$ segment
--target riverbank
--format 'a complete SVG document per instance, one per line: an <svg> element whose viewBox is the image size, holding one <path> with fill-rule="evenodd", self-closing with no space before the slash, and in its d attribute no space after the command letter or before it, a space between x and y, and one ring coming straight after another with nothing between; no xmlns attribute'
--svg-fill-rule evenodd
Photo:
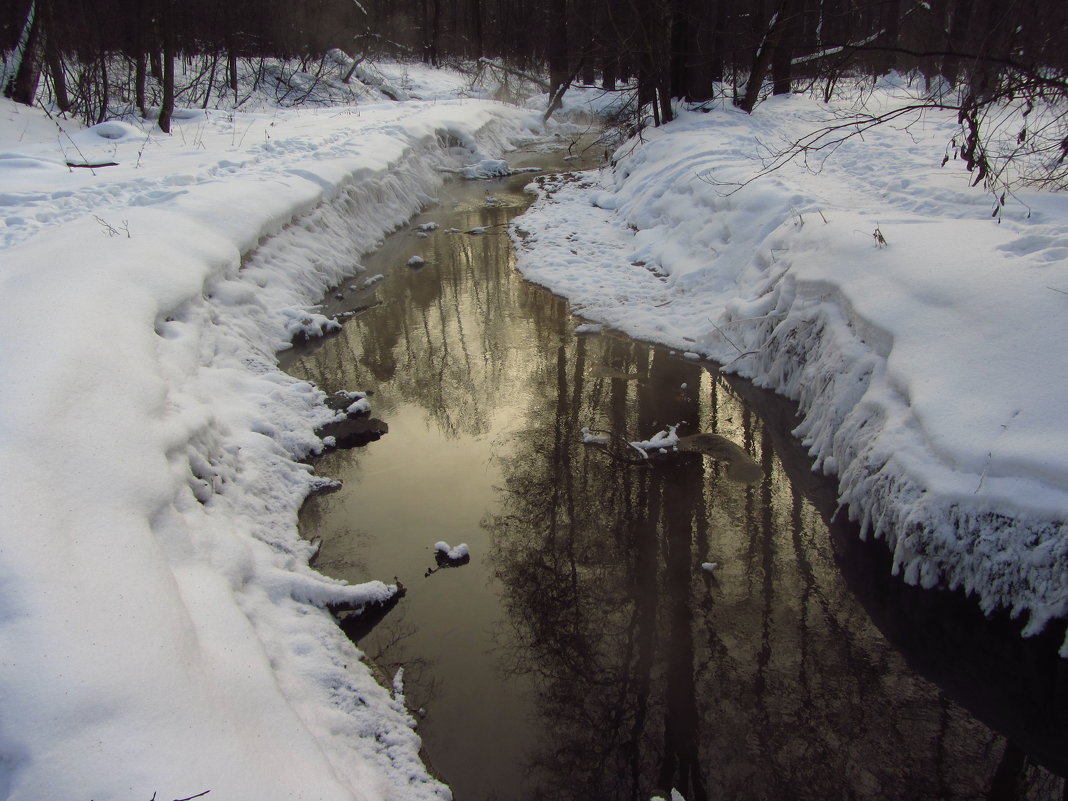
<svg viewBox="0 0 1068 801"><path fill-rule="evenodd" d="M0 279L1 458L7 469L0 494L2 569L0 692L6 700L0 731L0 795L9 799L187 797L206 791L219 798L440 799L451 793L425 772L409 711L377 682L324 606L380 599L392 592L382 581L354 586L328 579L306 566L314 549L297 535L296 510L321 481L300 460L323 447L313 429L330 418L318 388L281 373L274 356L299 326L323 320L309 307L327 288L360 271L359 257L419 209L443 181L442 170L496 156L541 128L536 114L488 101L458 98L462 75L446 90L439 72L424 101L254 113L191 111L180 116L173 136L119 121L63 132L37 112L2 101L0 166L4 209ZM70 168L72 162L113 166Z"/></svg>
<svg viewBox="0 0 1068 801"><path fill-rule="evenodd" d="M514 227L523 275L567 297L578 315L705 359L799 401L801 417L796 433L810 449L818 469L839 476L840 501L866 534L886 539L894 553L893 569L913 585L963 587L985 610L1006 609L1026 619L1025 636L1068 616L1068 459L1061 445L1068 437L1065 397L1068 360L1059 335L1068 307L1068 197L1024 190L1001 211L1000 223L991 218L992 199L956 161L939 168L956 128L956 118L940 112L879 127L841 144L825 162L790 163L749 184L771 150L848 111L855 98L828 106L802 96L771 99L750 116L722 103L708 113L684 112L678 120L619 148L613 171L543 184L541 200ZM904 87L886 85L867 96L868 110L905 102Z"/></svg>

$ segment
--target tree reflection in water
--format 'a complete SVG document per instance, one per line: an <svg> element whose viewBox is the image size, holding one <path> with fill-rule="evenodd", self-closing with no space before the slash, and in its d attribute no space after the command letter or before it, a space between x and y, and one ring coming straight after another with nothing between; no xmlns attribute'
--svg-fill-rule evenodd
<svg viewBox="0 0 1068 801"><path fill-rule="evenodd" d="M1064 675L1043 667L1027 674L1043 686L1032 698L1054 698L1049 728L1035 728L1035 703L1009 694L998 714L980 715L978 702L1027 659L999 663L984 652L972 662L994 666L963 690L952 685L977 639L957 615L943 615L889 577L885 559L824 522L833 511L833 487L810 473L809 461L789 439L783 403L752 402L757 391L661 349L609 335L575 337L566 302L516 278L506 237L438 233L418 245L428 265L415 275L403 267L414 246L410 232L389 239L371 270L385 272L378 305L348 322L342 335L293 362L293 371L327 389L374 389L373 410L392 430L368 452L333 453L320 463L319 472L347 479L340 493L311 500L303 512L303 531L324 536L321 567L329 574L355 581L399 575L412 591L362 647L388 665L407 664L407 695L429 709L422 730L430 751L470 740L441 759L461 801L477 801L505 792L513 799L647 800L655 789L678 788L689 801L708 799L1042 799L1063 797L1065 783L976 719L981 716L1027 741L1028 753L1065 753ZM579 442L584 425L639 440L682 420L680 433L715 432L742 447L764 474L752 485L730 481L727 464L691 453L640 467L621 463ZM466 207L430 216L445 227L501 226L515 210L476 199ZM472 565L424 579L430 542L472 537ZM508 761L534 739L526 775ZM534 719L521 720L531 685L536 698ZM497 628L494 648L479 637L490 619ZM469 730L477 699L480 709L481 738ZM369 535L358 543L343 533L357 525ZM1027 710L1014 725L1003 725L1015 707ZM714 574L700 570L706 560L720 564Z"/></svg>
<svg viewBox="0 0 1068 801"><path fill-rule="evenodd" d="M545 799L647 799L655 789L677 788L688 800L772 798L1059 798L1065 781L1040 768L907 668L842 582L826 525L811 503L796 490L772 448L771 434L720 378L666 352L607 336L562 343L539 378L546 395L529 410L530 427L517 436L503 462L502 512L491 520L494 562L512 628L500 637L508 671L534 676L542 734L525 797ZM731 437L762 465L764 477L750 487L728 481L725 467L691 454L646 467L628 466L580 445L574 433L585 424L643 438L662 425L678 421ZM721 565L712 575L699 569L706 560Z"/></svg>

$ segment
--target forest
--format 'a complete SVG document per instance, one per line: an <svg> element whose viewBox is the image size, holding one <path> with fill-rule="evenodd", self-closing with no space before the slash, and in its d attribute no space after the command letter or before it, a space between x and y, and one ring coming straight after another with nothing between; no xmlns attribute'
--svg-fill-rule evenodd
<svg viewBox="0 0 1068 801"><path fill-rule="evenodd" d="M1 0L4 96L29 105L38 102L91 123L137 111L168 132L176 101L195 101L205 107L228 88L236 100L240 65L285 58L318 75L332 68L348 83L356 66L385 56L437 65L471 65L480 60L539 79L549 96L549 115L568 86L577 83L633 93L629 121L670 122L680 101L698 105L723 96L748 113L768 94L811 91L829 101L843 77L878 76L895 70L915 76L924 90L922 104L957 111L962 127L958 153L979 184L1005 152L992 153L991 132L1005 123L997 113L1007 100L1022 104L1024 123L1010 133L1009 144L1045 160L1044 180L1064 183L1068 142L1062 113L1039 114L1029 126L1025 120L1035 107L1056 104L1068 94L1068 4L1054 0L679 0L502 0L237 0L231 3L122 0L102 4L81 0ZM339 50L351 59L339 64ZM1004 130L996 146L1004 148Z"/></svg>

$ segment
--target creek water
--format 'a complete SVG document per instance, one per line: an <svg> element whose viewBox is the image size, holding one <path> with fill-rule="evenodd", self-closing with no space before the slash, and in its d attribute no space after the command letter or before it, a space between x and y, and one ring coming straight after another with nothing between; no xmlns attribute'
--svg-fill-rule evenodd
<svg viewBox="0 0 1068 801"><path fill-rule="evenodd" d="M518 277L505 227L532 199L523 190L531 174L493 181L448 183L439 200L363 262L367 271L323 300L328 314L359 307L338 336L283 355L285 369L332 391L369 390L373 416L388 423L388 434L364 447L331 452L315 462L316 472L344 480L339 492L310 498L302 513L302 533L322 540L318 569L351 582L400 579L408 594L358 645L388 682L402 666L407 703L417 714L427 762L461 801L504 799L643 799L675 787L688 799L807 799L1064 798L1068 792L1068 679L1053 636L1024 642L1006 622L987 622L961 597L912 589L889 575L889 556L879 544L865 544L835 510L834 484L812 473L809 459L788 433L796 422L791 404L705 365L613 333L579 334L566 302ZM617 442L643 439L676 422L680 433L712 433L714 448L636 463ZM437 541L470 546L469 563L438 568L432 548ZM514 155L511 162L574 168L558 150ZM617 433L607 449L581 443L583 426ZM420 270L406 265L412 255L426 260Z"/></svg>

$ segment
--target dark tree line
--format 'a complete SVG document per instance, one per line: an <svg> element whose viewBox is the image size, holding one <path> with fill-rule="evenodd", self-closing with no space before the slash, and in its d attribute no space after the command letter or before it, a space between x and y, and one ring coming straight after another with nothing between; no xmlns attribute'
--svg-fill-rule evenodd
<svg viewBox="0 0 1068 801"><path fill-rule="evenodd" d="M235 0L223 4L196 0L115 0L104 5L83 0L0 0L6 96L31 104L42 85L61 112L76 104L88 121L109 115L109 71L123 65L131 87L125 100L146 111L148 105L160 105L160 127L167 131L175 99L174 60L199 56L209 93L223 75L236 95L239 59L268 57L316 59L335 47L358 59L379 52L436 63L487 57L513 68L546 75L554 100L573 82L636 88L637 109L659 123L672 119L678 100L701 104L723 90L748 113L769 90L776 94L815 89L829 100L842 76L880 75L896 69L921 75L931 90L927 103L957 110L963 131L954 151L981 182L996 171L984 131L998 127L989 116L1007 100L1023 101L1027 109L1068 95L1068 4L1060 0L302 0ZM1017 144L1055 165L1047 172L1068 180L1068 125L1023 125Z"/></svg>
<svg viewBox="0 0 1068 801"><path fill-rule="evenodd" d="M375 27L399 49L435 63L449 57L487 56L530 68L547 66L553 88L566 81L599 82L608 90L629 79L637 81L641 102L650 103L660 119L671 119L671 99L701 102L711 98L715 86L726 80L738 105L751 111L768 81L776 94L815 84L830 94L837 78L846 73L877 75L896 69L920 71L929 82L939 78L950 86L967 85L979 98L999 91L999 81L1020 75L1043 76L1049 89L1064 92L1068 63L1068 5L1058 0L547 0L366 0Z"/></svg>
<svg viewBox="0 0 1068 801"><path fill-rule="evenodd" d="M175 102L174 59L180 56L208 56L212 77L226 75L226 82L237 92L238 59L270 57L307 59L320 56L332 47L351 48L353 34L363 23L360 7L349 0L303 0L298 4L277 0L230 0L223 4L198 0L113 0L105 4L85 0L0 0L3 23L0 33L0 49L5 50L9 76L4 87L4 96L32 105L42 81L46 81L58 110L66 111L80 98L82 107L95 110L101 120L108 114L109 71L119 58L133 77L132 100L144 114L147 104L147 86L151 80L162 90L160 127L167 131Z"/></svg>

